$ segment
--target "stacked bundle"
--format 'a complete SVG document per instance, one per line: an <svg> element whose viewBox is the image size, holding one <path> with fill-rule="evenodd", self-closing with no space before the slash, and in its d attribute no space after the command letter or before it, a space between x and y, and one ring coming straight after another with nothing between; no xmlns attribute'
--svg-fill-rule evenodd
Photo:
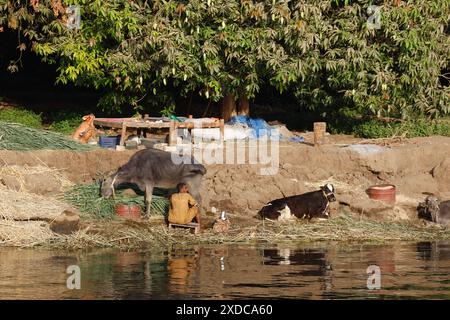
<svg viewBox="0 0 450 320"><path fill-rule="evenodd" d="M48 149L65 149L77 151L83 151L92 150L92 146L81 144L67 138L61 134L53 132L31 128L19 124L3 122L0 121L0 149L25 151L25 150Z"/></svg>

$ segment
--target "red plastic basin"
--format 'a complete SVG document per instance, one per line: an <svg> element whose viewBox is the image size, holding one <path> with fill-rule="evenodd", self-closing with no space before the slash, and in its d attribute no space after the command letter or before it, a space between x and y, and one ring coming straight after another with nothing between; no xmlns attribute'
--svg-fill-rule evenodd
<svg viewBox="0 0 450 320"><path fill-rule="evenodd" d="M388 184L383 184L381 185L376 185L372 186L367 189L367 193L369 196L369 198L376 200L380 200L388 203L393 204L396 202L396 188L394 185Z"/></svg>
<svg viewBox="0 0 450 320"><path fill-rule="evenodd" d="M141 209L139 205L134 205L118 204L115 211L117 215L123 218L127 219L140 220L141 218Z"/></svg>

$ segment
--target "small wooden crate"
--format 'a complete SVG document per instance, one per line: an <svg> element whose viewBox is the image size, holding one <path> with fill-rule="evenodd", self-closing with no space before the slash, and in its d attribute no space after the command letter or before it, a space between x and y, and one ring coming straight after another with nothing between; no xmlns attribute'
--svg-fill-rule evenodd
<svg viewBox="0 0 450 320"><path fill-rule="evenodd" d="M169 223L169 230L174 227L175 227L187 228L194 229L194 233L197 234L200 232L200 225L198 223L190 222L192 223L184 224Z"/></svg>

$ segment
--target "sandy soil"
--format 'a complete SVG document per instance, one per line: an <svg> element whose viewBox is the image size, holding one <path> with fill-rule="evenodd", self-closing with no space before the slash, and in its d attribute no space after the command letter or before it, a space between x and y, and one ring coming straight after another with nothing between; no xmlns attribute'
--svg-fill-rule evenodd
<svg viewBox="0 0 450 320"><path fill-rule="evenodd" d="M425 193L433 193L444 199L450 199L450 138L442 137L433 137L398 140L364 140L342 135L327 137L327 144L320 147L311 146L312 134L305 133L306 143L280 143L278 172L273 175L261 175L261 169L269 165L252 164L207 164L207 173L204 178L201 192L203 199L202 207L205 212L211 211L212 207L229 212L237 224L241 219L245 225L252 222L257 211L268 201L317 189L321 185L328 182L335 185L338 201L332 205L332 216L337 216L345 212L352 212L354 216L362 215L376 220L387 221L403 221L418 222L416 208L419 202L425 198ZM73 183L86 183L99 178L127 162L134 151L114 151L101 149L87 152L51 151L46 150L29 152L0 151L0 185L3 189L26 193L25 203L34 194L39 195L42 202L53 199ZM370 200L365 192L369 185L391 183L397 186L397 201L394 207L379 201ZM47 220L57 213L51 215L47 212L37 212L31 216L37 221L41 215L43 220ZM351 148L357 143L359 150L382 147L375 153L361 153ZM247 146L240 149L248 154L256 151Z"/></svg>

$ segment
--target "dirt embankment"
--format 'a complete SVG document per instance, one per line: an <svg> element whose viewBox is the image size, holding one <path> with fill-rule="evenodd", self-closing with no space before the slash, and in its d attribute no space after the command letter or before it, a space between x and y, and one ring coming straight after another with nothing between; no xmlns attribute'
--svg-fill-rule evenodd
<svg viewBox="0 0 450 320"><path fill-rule="evenodd" d="M335 214L339 206L348 207L351 211L382 219L394 220L415 218L415 207L424 197L423 192L433 193L445 198L450 198L450 138L440 137L430 137L396 141L376 141L376 145L352 138L351 145L344 143L333 143L317 148L307 144L287 143L280 145L278 172L273 175L261 175L261 168L267 168L271 164L215 164L207 165L208 170L202 188L203 205L205 210L210 210L213 206L220 210L226 210L241 215L252 216L267 202L276 198L298 194L316 189L325 182L331 182L336 186L338 202L334 206ZM44 195L53 195L59 193L67 183L87 183L127 162L134 151L125 151L97 150L88 152L46 151L26 152L0 151L0 183L12 190L24 189L28 192ZM393 208L378 201L369 200L365 191L371 184L390 183L397 185L397 205ZM29 170L29 174L18 177L11 168L21 167L57 169L58 176L44 170ZM248 154L257 150L246 147L246 163L248 163ZM357 142L359 147L353 148ZM234 149L237 155L239 149Z"/></svg>
<svg viewBox="0 0 450 320"><path fill-rule="evenodd" d="M244 213L248 215L255 214L264 204L273 199L314 190L328 181L336 186L338 203L334 205L335 214L339 205L348 207L351 211L386 220L414 219L416 215L415 209L419 201L424 200L423 192L433 193L445 198L450 198L450 138L437 137L406 140L386 146L376 146L364 144L362 148L355 149L344 144L329 145L318 148L303 144L290 144L280 146L280 163L278 173L272 176L260 176L260 165L209 165L202 191L205 205L214 206ZM394 208L381 202L368 199L365 190L372 184L391 183L397 186L397 204Z"/></svg>
<svg viewBox="0 0 450 320"><path fill-rule="evenodd" d="M90 182L94 179L126 163L134 152L128 150L119 152L103 149L86 152L77 152L62 150L41 150L20 152L14 151L0 150L0 167L10 166L45 167L52 169L56 169L64 175L68 179L74 183L83 183ZM41 184L51 183L42 175L40 180ZM40 187L36 187L36 192L41 193Z"/></svg>

